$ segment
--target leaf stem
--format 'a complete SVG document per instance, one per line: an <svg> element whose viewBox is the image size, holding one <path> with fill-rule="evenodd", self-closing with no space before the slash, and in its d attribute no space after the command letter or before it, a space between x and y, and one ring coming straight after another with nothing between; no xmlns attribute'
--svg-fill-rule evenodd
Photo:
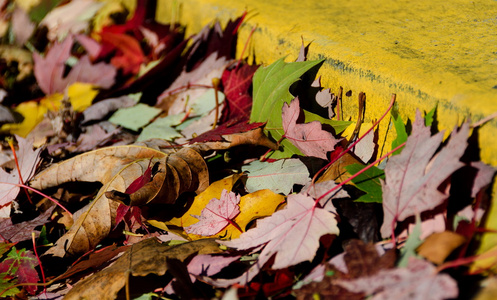
<svg viewBox="0 0 497 300"><path fill-rule="evenodd" d="M212 82L214 88L215 98L215 117L214 122L212 126L212 130L213 129L217 126L219 115L219 105L218 92L219 88L220 80L219 78L214 78L213 77Z"/></svg>
<svg viewBox="0 0 497 300"><path fill-rule="evenodd" d="M381 157L358 172L340 183L322 195L316 199L315 204L316 206L322 198L323 198L329 194L352 180L384 159L394 152L396 151L405 145L405 142L404 142Z"/></svg>
<svg viewBox="0 0 497 300"><path fill-rule="evenodd" d="M350 152L354 147L357 144L379 124L391 109L396 100L396 94L392 94L391 102L390 103L387 109L383 115L376 121L366 133L359 137L356 141L351 144L344 150L331 161L318 171L314 176L312 180L313 183L321 173L337 161L348 152ZM382 159L378 160L376 161L382 161L380 160Z"/></svg>
<svg viewBox="0 0 497 300"><path fill-rule="evenodd" d="M20 184L4 182L0 182L0 184L8 184L13 185L27 189L28 189L50 200L54 203L60 207L65 211L72 217L73 216L71 212L66 208L62 205L56 200L49 196L35 189L24 184Z"/></svg>
<svg viewBox="0 0 497 300"><path fill-rule="evenodd" d="M24 183L23 177L22 176L15 149L11 138L10 137L7 141L13 153L14 158L17 169L18 175L19 175L19 179L21 183ZM27 197L27 198L31 205L33 205L32 199L31 198L26 189L23 189Z"/></svg>
<svg viewBox="0 0 497 300"><path fill-rule="evenodd" d="M32 232L32 236L33 248L34 252L39 264L41 272L42 278L44 284L46 283L46 279L44 271L42 264L42 263L37 252L35 238L35 234L36 233ZM46 293L46 286L44 286L44 293Z"/></svg>

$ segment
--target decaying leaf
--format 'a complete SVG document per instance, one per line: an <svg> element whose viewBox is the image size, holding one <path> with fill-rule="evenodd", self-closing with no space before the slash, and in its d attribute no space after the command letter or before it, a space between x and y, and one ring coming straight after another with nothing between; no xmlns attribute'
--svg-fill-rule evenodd
<svg viewBox="0 0 497 300"><path fill-rule="evenodd" d="M448 231L438 233L434 233L427 238L426 239L417 250L418 254L432 262L436 264L440 264L444 262L447 257L458 247L462 245L466 241L465 237L454 232Z"/></svg>
<svg viewBox="0 0 497 300"><path fill-rule="evenodd" d="M76 181L102 182L103 186L98 193L95 199L83 209L84 213L77 219L71 229L46 253L62 257L66 254L73 255L79 253L84 253L96 246L102 239L106 237L115 224L115 213L119 202L128 205L143 205L154 201L164 203L173 203L181 193L188 191L203 191L208 185L208 171L202 156L196 151L191 148L183 148L177 152L170 150L168 154L158 150L139 145L131 145L105 148L86 153L52 166L38 174L30 183L31 186L40 190L59 185L65 182ZM151 181L131 195L125 193L130 184L145 173L150 162L156 172Z"/></svg>
<svg viewBox="0 0 497 300"><path fill-rule="evenodd" d="M437 273L433 265L423 260L414 258L410 258L407 268L398 268L380 271L376 275L349 280L338 280L334 282L352 292L363 292L367 295L374 296L370 299L399 299L399 296L404 299L429 299L433 300L453 298L458 296L458 290L457 283L449 275Z"/></svg>
<svg viewBox="0 0 497 300"><path fill-rule="evenodd" d="M221 252L217 243L211 239L206 239L182 244L174 246L167 246L158 242L155 238L151 238L135 244L127 251L111 266L80 282L73 287L65 297L65 299L98 299L107 300L116 299L119 291L123 288L128 280L128 276L145 276L152 274L163 276L168 270L167 259L176 259L183 261L194 254L209 254Z"/></svg>

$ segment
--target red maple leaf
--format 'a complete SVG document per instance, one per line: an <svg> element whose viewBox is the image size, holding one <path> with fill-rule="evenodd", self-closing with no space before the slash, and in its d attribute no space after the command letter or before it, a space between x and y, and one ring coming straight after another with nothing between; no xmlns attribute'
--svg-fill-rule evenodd
<svg viewBox="0 0 497 300"><path fill-rule="evenodd" d="M282 123L286 138L290 140L292 144L296 146L302 153L308 156L313 156L325 159L327 159L326 155L328 151L333 151L335 145L340 141L329 132L322 130L321 122L315 121L303 124L296 124L300 114L300 107L298 97L289 104L284 103L282 111Z"/></svg>
<svg viewBox="0 0 497 300"><path fill-rule="evenodd" d="M17 283L36 283L40 280L37 272L35 268L38 264L38 260L31 251L28 251L24 249L18 250L14 247L13 247L4 261L0 263L0 273L6 273L14 278L18 277L17 278ZM26 286L26 289L30 295L35 295L37 288L36 286Z"/></svg>
<svg viewBox="0 0 497 300"><path fill-rule="evenodd" d="M224 91L226 98L226 104L221 115L220 123L223 123L233 119L239 119L240 122L249 120L252 104L252 98L249 92L253 75L259 66L243 64L241 67L237 67L230 69L226 69L223 73L221 79L224 87Z"/></svg>
<svg viewBox="0 0 497 300"><path fill-rule="evenodd" d="M189 143L191 144L195 143L199 143L219 141L224 141L223 136L246 132L259 128L265 125L265 123L251 123L249 124L245 122L241 122L237 119L224 124L219 126L212 130L206 132L194 138L190 139Z"/></svg>
<svg viewBox="0 0 497 300"><path fill-rule="evenodd" d="M102 53L115 52L111 60L112 65L118 68L122 68L123 74L138 74L141 64L145 61L145 57L138 40L131 36L126 34L115 33L104 31L100 33L102 44Z"/></svg>

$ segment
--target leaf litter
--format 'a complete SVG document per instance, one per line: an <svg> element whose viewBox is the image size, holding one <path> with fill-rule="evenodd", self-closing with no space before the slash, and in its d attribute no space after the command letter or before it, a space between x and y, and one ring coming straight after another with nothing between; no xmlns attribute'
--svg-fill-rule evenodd
<svg viewBox="0 0 497 300"><path fill-rule="evenodd" d="M2 121L2 135L16 140L1 142L3 163L0 172L0 291L1 297L64 297L68 299L95 298L212 298L231 295L235 298L358 299L445 299L467 296L469 283L484 285L475 272L495 273L496 254L491 251L478 255L475 251L489 207L489 191L496 169L479 161L475 130L468 120L457 126L446 140L436 126L436 108L424 115L417 111L410 130L394 106L390 113L396 136L388 155L376 156L375 127L389 112L372 126L362 120L340 119L341 94L334 95L329 88L322 88L319 77L309 86L301 79L309 70L319 68L324 61L307 61L304 42L296 63L281 59L268 66L251 65L234 57L237 32L247 13L222 28L218 23L206 27L198 34L185 39L184 28L176 24L160 24L148 18L147 7L142 0L127 20L128 7L115 3L113 15L101 2L75 1L68 3L36 6L27 11L1 15L2 21L13 26L10 50L25 53L14 60L31 68L2 68L3 109L15 112ZM19 30L23 25L34 30Z"/></svg>

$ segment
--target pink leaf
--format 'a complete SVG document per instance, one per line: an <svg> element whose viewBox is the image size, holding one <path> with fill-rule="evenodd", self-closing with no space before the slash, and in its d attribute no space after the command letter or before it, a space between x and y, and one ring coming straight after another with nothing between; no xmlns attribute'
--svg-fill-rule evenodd
<svg viewBox="0 0 497 300"><path fill-rule="evenodd" d="M288 106L285 102L282 111L282 122L285 133L285 137L290 140L292 144L296 146L302 153L308 156L313 156L325 159L327 159L326 155L328 151L332 151L339 140L334 137L331 133L323 130L321 125L318 121L302 124L296 124L300 114L300 109L298 97L297 96Z"/></svg>
<svg viewBox="0 0 497 300"><path fill-rule="evenodd" d="M194 257L190 262L187 267L190 274L201 276L211 276L216 274L220 272L224 268L228 266L233 262L240 258L242 256L224 256L203 254L199 254Z"/></svg>
<svg viewBox="0 0 497 300"><path fill-rule="evenodd" d="M8 218L10 213L10 204L17 196L20 190L19 186L12 185L22 183L19 177L19 173L16 168L9 173L0 167L0 217ZM21 175L24 182L23 183L29 181L34 174L36 167L40 161L39 154L42 149L32 150L32 143L26 139L16 136L18 142L19 148L17 152L17 156Z"/></svg>
<svg viewBox="0 0 497 300"><path fill-rule="evenodd" d="M432 159L443 138L443 131L431 136L430 129L424 125L424 120L418 110L413 126L412 133L407 140L406 145L400 154L390 158L385 168L386 180L382 181L384 222L381 229L382 236L387 237L391 235L397 221L403 221L408 217L434 208L442 203L448 196L437 189L454 171L464 165L459 160L466 148L469 129L469 123L464 123L459 131L454 130L447 145Z"/></svg>
<svg viewBox="0 0 497 300"><path fill-rule="evenodd" d="M220 199L213 198L202 211L200 216L194 216L199 219L199 222L185 228L185 232L204 236L209 236L217 234L227 226L233 223L231 220L235 218L240 212L239 207L240 197L241 196L223 189Z"/></svg>
<svg viewBox="0 0 497 300"><path fill-rule="evenodd" d="M402 299L423 300L433 300L455 298L458 296L458 289L456 281L446 274L439 274L433 265L423 260L412 257L409 260L407 268L398 268L379 271L376 275L349 280L336 280L334 283L343 287L352 292L362 292L372 296L372 300Z"/></svg>
<svg viewBox="0 0 497 300"><path fill-rule="evenodd" d="M91 64L87 55L83 56L72 68L67 77L63 77L65 67L65 63L70 56L70 51L73 44L73 37L69 36L61 43L57 42L49 49L44 57L36 53L33 54L34 64L34 73L39 86L45 94L52 94L57 92L62 93L68 85L76 82L89 83L105 88L111 87L114 83L114 78L116 74L116 69L112 66L102 62L95 64Z"/></svg>
<svg viewBox="0 0 497 300"><path fill-rule="evenodd" d="M238 249L247 249L266 244L259 257L259 262L254 265L248 272L239 278L243 278L243 282L248 282L254 277L266 261L274 255L275 257L272 269L281 269L305 261L309 261L313 259L319 246L319 239L326 234L334 234L338 235L339 231L334 214L316 206L313 199L307 196L300 194L292 194L287 197L288 204L286 208L275 213L271 216L257 221L257 227L244 233L237 239L230 241L221 241L224 245Z"/></svg>

